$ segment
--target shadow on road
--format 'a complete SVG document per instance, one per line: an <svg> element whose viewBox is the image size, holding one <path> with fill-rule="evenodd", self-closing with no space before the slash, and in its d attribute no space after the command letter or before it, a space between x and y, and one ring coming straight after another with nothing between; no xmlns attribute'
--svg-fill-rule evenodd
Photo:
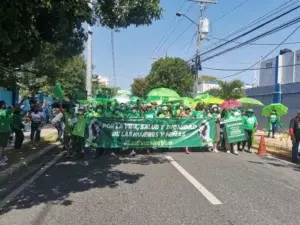
<svg viewBox="0 0 300 225"><path fill-rule="evenodd" d="M263 162L259 161L247 161L250 163L254 164L269 165L277 167L286 168L291 168L295 170L296 171L300 171L300 169L299 165L295 164L284 163L279 161L279 160L275 158L263 157L262 158L264 161Z"/></svg>
<svg viewBox="0 0 300 225"><path fill-rule="evenodd" d="M141 173L135 173L125 172L118 169L117 166L121 164L135 164L145 166L152 164L166 163L167 161L163 156L138 156L135 158L104 156L96 160L88 156L89 158L83 161L62 161L53 166L51 169L44 174L34 183L19 195L0 212L0 215L5 213L13 209L26 209L42 203L59 204L67 207L73 202L67 199L71 193L83 192L95 188L117 188L120 183L134 184L145 175Z"/></svg>

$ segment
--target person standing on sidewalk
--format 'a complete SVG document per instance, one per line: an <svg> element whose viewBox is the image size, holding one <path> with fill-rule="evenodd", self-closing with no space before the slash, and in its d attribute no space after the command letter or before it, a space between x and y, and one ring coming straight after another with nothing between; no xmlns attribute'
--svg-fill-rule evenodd
<svg viewBox="0 0 300 225"><path fill-rule="evenodd" d="M252 138L253 132L257 129L258 123L256 116L255 117L253 109L249 109L246 111L246 115L243 118L244 127L247 140L243 142L243 146L242 149L244 149L246 145L246 142L248 145L248 149L247 149L249 153L252 153L251 149L252 145Z"/></svg>
<svg viewBox="0 0 300 225"><path fill-rule="evenodd" d="M290 121L289 131L290 137L291 135L292 145L292 162L297 163L299 162L298 157L298 152L300 140L300 111L298 111L297 116Z"/></svg>
<svg viewBox="0 0 300 225"><path fill-rule="evenodd" d="M34 105L33 111L30 115L31 123L31 133L30 137L31 139L31 143L32 147L39 147L40 137L42 126L42 124L45 118L44 114L41 110L41 108L38 103L35 107Z"/></svg>
<svg viewBox="0 0 300 225"><path fill-rule="evenodd" d="M272 131L272 138L275 138L276 126L277 128L278 121L279 119L275 110L273 110L270 115L268 119L268 138L270 138L270 135Z"/></svg>
<svg viewBox="0 0 300 225"><path fill-rule="evenodd" d="M6 109L6 105L5 101L0 101L0 166L5 165L8 159L4 154L4 149L7 147L10 135L11 130L10 126L11 122L11 116L12 110L8 109Z"/></svg>
<svg viewBox="0 0 300 225"><path fill-rule="evenodd" d="M21 109L19 107L15 109L12 116L12 121L11 128L12 130L15 134L15 138L14 149L21 149L23 141L24 141L24 136L22 128L23 129L24 129L24 125L22 121Z"/></svg>

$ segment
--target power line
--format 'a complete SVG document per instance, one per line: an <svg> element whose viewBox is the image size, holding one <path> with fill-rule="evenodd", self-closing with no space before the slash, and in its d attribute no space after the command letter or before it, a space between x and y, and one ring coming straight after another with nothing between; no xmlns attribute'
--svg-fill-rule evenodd
<svg viewBox="0 0 300 225"><path fill-rule="evenodd" d="M295 3L299 1L300 0L289 0L289 1L282 4L278 6L274 9L262 16L258 18L246 25L234 32L230 34L223 38L223 39L227 39L239 33L252 27L259 22L261 22L269 18L272 14L273 16L279 13L283 10L288 8L294 6ZM217 45L217 43L214 43L210 46L214 47L213 46ZM209 49L210 47L206 48ZM291 4L288 4L289 3Z"/></svg>
<svg viewBox="0 0 300 225"><path fill-rule="evenodd" d="M271 46L278 45L278 43L251 43L248 45L263 46ZM224 41L228 41L228 40L221 38L214 37L210 36L211 39L214 39ZM287 42L289 43L284 43L284 45L286 45L299 44L300 42ZM243 42L239 42L235 41L233 43L241 44Z"/></svg>
<svg viewBox="0 0 300 225"><path fill-rule="evenodd" d="M182 36L190 27L194 25L194 24L191 23L188 27L185 28L187 29L185 29L181 32L179 36L177 36L177 38L167 47L165 51L167 52L167 50L175 44Z"/></svg>
<svg viewBox="0 0 300 225"><path fill-rule="evenodd" d="M279 31L280 30L281 30L297 23L300 22L300 17L297 17L292 20L288 22L270 30L251 39L238 45L225 50L216 54L206 58L201 61L204 62L208 60L224 54L226 53L242 47L246 45L259 39L274 33Z"/></svg>
<svg viewBox="0 0 300 225"><path fill-rule="evenodd" d="M172 35L176 30L178 27L179 26L175 26L175 27L167 37L165 40L160 46L157 50L158 51L160 51L163 46L165 45ZM186 14L189 12L193 5L192 3L185 13ZM179 25L180 23L183 19L184 18L180 18L179 22L176 24Z"/></svg>
<svg viewBox="0 0 300 225"><path fill-rule="evenodd" d="M291 65L287 65L275 67L262 68L258 68L242 69L233 69L219 68L203 67L201 68L205 69L219 71L251 71L264 70L276 68L280 68L291 67L295 66L300 65L300 64L289 64Z"/></svg>
<svg viewBox="0 0 300 225"><path fill-rule="evenodd" d="M190 49L195 37L196 37L196 36L198 32L196 31L194 35L193 36L187 51L186 54L187 55L189 53Z"/></svg>
<svg viewBox="0 0 300 225"><path fill-rule="evenodd" d="M233 12L237 9L243 5L250 0L244 0L244 1L240 3L236 6L227 12L222 15L212 22L210 23L214 24L221 19Z"/></svg>
<svg viewBox="0 0 300 225"><path fill-rule="evenodd" d="M263 60L265 59L281 46L284 42L288 40L300 27L300 26L299 26L295 28L282 42L266 55L263 57L258 61L246 69L234 74L220 78L221 79L223 79L231 77L236 76L252 68L262 61Z"/></svg>
<svg viewBox="0 0 300 225"><path fill-rule="evenodd" d="M231 39L224 43L216 47L201 54L200 55L202 56L206 54L216 50L230 43L247 35L265 26L274 21L279 19L284 16L294 11L299 8L300 8L300 5L297 6L283 13L276 17L271 19L266 22L257 26L246 32L236 37Z"/></svg>
<svg viewBox="0 0 300 225"><path fill-rule="evenodd" d="M167 30L162 37L155 48L154 51L156 51L159 47L163 41L167 36L168 33L171 29L174 24L174 20L178 17L175 15L173 19L172 20L172 21L169 25L168 29ZM179 11L181 11L186 3L187 3L187 0L184 0L184 1L180 7Z"/></svg>

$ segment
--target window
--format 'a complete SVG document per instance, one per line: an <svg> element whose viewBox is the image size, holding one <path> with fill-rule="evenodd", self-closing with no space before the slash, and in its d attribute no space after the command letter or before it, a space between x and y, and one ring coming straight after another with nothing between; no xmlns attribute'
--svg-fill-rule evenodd
<svg viewBox="0 0 300 225"><path fill-rule="evenodd" d="M266 68L272 68L272 62L268 63L266 63Z"/></svg>
<svg viewBox="0 0 300 225"><path fill-rule="evenodd" d="M296 58L297 62L300 61L300 54L296 54Z"/></svg>

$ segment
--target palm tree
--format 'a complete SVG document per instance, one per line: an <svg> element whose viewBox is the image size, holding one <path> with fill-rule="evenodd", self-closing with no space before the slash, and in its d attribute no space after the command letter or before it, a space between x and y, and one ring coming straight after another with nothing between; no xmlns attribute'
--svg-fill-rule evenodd
<svg viewBox="0 0 300 225"><path fill-rule="evenodd" d="M218 81L219 88L214 88L209 90L208 93L213 96L224 99L225 100L234 99L238 99L246 96L245 92L243 88L244 86L244 82L240 80L234 80L229 82L225 81Z"/></svg>

